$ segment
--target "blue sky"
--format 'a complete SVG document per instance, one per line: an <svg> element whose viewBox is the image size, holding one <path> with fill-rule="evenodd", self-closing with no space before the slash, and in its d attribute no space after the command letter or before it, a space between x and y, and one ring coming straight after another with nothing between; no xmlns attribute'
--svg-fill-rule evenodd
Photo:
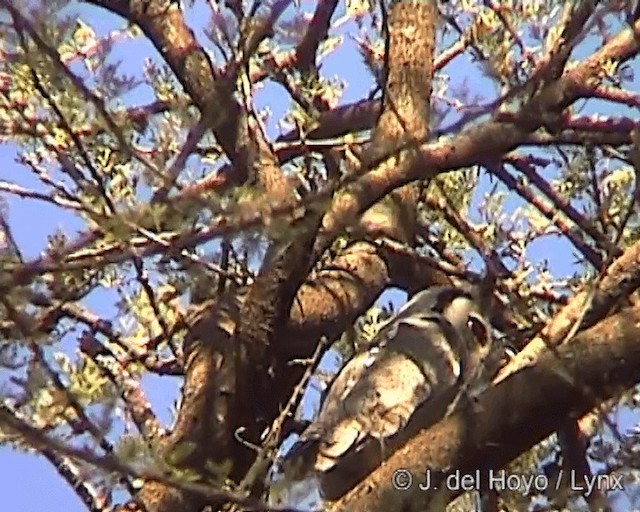
<svg viewBox="0 0 640 512"><path fill-rule="evenodd" d="M15 451L7 447L0 447L0 493L4 508L18 512L72 512L86 510L77 496L46 460L39 456ZM26 258L36 257L45 246L48 235L60 227L71 236L84 226L80 220L47 204L3 196L7 200L11 224L18 242ZM349 103L367 96L371 86L371 79L355 46L346 36L344 46L323 62L322 73L327 77L338 76L347 83L341 103ZM551 267L556 275L567 275L574 270L572 253L573 249L567 241L551 236L531 245L529 256L532 261L550 260ZM145 388L159 418L167 426L171 420L170 410L177 395L179 380L171 377L150 377L145 379ZM466 81L473 90L487 99L493 98L496 92L494 87L466 57L456 59L443 70L451 77L452 84ZM109 59L122 60L121 71L139 76L145 58L156 53L149 44L140 40L118 44ZM281 132L277 122L288 107L288 101L279 85L267 84L256 97L258 107L268 106L272 112L268 126L270 135L274 137ZM38 188L38 182L22 167L15 163L16 149L10 145L1 145L0 152L3 164L0 168L0 179L11 181L27 187ZM92 7L82 6L76 10L100 35L122 26L122 20ZM114 318L116 311L113 305L115 293L100 288L85 300L88 307L106 318ZM151 99L148 91L140 89L126 99L133 104L143 104ZM404 299L404 294L394 291L383 295L379 301L386 303L390 300L396 303ZM71 337L55 349L76 354L75 340ZM626 115L628 111L599 105L598 110L603 114ZM195 28L202 19L201 11L195 10L187 17ZM348 23L339 32L356 33L353 23ZM511 210L522 204L516 200L508 200L507 205ZM484 179L476 204L486 190L488 181ZM326 365L335 366L336 356L330 356ZM315 2L301 2L308 12ZM633 66L636 77L640 76L637 59ZM336 16L343 16L343 11L339 10Z"/></svg>

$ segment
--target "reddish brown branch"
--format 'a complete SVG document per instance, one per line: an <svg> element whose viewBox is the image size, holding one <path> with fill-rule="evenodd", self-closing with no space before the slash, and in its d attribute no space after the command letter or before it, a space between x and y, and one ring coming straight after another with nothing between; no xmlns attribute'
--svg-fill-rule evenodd
<svg viewBox="0 0 640 512"><path fill-rule="evenodd" d="M585 85L581 88L579 93L582 98L595 98L622 104L632 107L640 108L640 95L636 94L632 92L617 88L599 85L591 87Z"/></svg>
<svg viewBox="0 0 640 512"><path fill-rule="evenodd" d="M561 112L578 98L577 86L598 75L602 62L611 58L625 61L638 53L639 43L634 30L640 33L640 22L635 23L633 30L624 30L606 45L536 94L517 114L517 122L505 123L493 120L476 127L470 127L455 137L456 143L444 142L423 145L409 144L402 150L417 153L417 157L409 168L397 166L386 169L384 173L373 172L363 173L361 178L347 187L343 194L336 197L325 219L323 232L316 247L317 251L326 247L351 219L356 219L373 204L392 190L416 179L424 179L444 169L467 167L508 152L516 148L533 132L546 123L550 112ZM373 161L372 168L380 163Z"/></svg>
<svg viewBox="0 0 640 512"><path fill-rule="evenodd" d="M586 489L587 482L592 478L592 473L587 456L588 442L580 428L579 421L570 417L561 427L558 431L558 442L562 449L563 463L566 474L573 475L572 480L578 485L574 486ZM606 503L606 499L602 493L602 489L595 485L591 493L584 493L584 498L594 509L601 510Z"/></svg>
<svg viewBox="0 0 640 512"><path fill-rule="evenodd" d="M119 391L124 401L127 410L139 431L145 439L150 440L163 435L164 431L156 417L154 412L142 389L139 379L130 374L126 367L120 363L116 357L112 355L89 333L84 332L80 340L80 348L82 352L95 361L96 365L102 370Z"/></svg>
<svg viewBox="0 0 640 512"><path fill-rule="evenodd" d="M536 170L534 166L527 158L520 155L510 154L505 157L504 161L512 165L526 176L531 182L535 186L551 200L554 206L563 213L573 222L596 242L598 248L614 256L618 256L621 252L619 248L615 246L587 219L572 206L569 201L560 196L551 186Z"/></svg>
<svg viewBox="0 0 640 512"><path fill-rule="evenodd" d="M296 67L302 71L315 67L315 61L319 43L327 37L331 19L339 1L337 0L319 0L316 10L302 40L296 49Z"/></svg>
<svg viewBox="0 0 640 512"><path fill-rule="evenodd" d="M319 126L308 135L309 139L320 139L338 137L346 134L370 129L380 114L380 102L375 100L363 100L352 104L341 106L321 114L318 122ZM199 196L207 191L214 190L221 192L232 186L242 184L244 177L237 166L225 166L221 171L210 175L195 183L184 187L178 195L175 202ZM27 263L16 272L15 283L25 284L35 276L40 274L55 266L55 259L50 255L44 255ZM145 123L147 116L165 111L170 106L165 102L156 102L149 105L132 108L129 112L130 117L134 122ZM59 253L61 257L87 247L96 241L100 235L96 231L84 233L70 243ZM456 44L437 58L434 63L434 69L440 69L461 52L467 44L461 39L460 44ZM300 146L283 146L276 154L280 163L284 163L299 155L304 149ZM127 14L127 1L111 2L109 7L122 16ZM278 138L278 142L294 141L300 138L296 130ZM280 59L277 66L285 66L294 62Z"/></svg>
<svg viewBox="0 0 640 512"><path fill-rule="evenodd" d="M528 202L539 210L550 222L556 226L563 235L567 237L576 248L595 268L599 269L602 264L602 257L591 247L578 236L572 228L559 216L554 208L544 202L528 187L508 173L501 165L491 165L489 168L492 174L499 178L509 189L514 191Z"/></svg>

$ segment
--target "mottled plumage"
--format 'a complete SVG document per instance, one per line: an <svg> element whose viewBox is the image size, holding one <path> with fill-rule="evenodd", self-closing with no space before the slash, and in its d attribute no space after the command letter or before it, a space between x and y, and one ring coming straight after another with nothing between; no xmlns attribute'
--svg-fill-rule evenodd
<svg viewBox="0 0 640 512"><path fill-rule="evenodd" d="M456 389L462 389L477 377L480 364L489 350L491 337L489 327L479 312L477 292L466 288L434 287L418 293L381 327L370 348L365 352L356 354L342 369L331 384L315 421L301 434L300 439L285 456L283 467L288 480L300 480L312 473L321 474L334 468L344 456L353 452L369 437L377 439L381 442L399 432L407 423L418 407L425 406Z"/></svg>

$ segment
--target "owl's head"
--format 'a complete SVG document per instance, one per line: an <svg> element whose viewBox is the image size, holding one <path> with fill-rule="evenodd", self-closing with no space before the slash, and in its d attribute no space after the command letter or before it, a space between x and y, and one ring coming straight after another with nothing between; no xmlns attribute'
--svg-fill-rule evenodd
<svg viewBox="0 0 640 512"><path fill-rule="evenodd" d="M396 318L418 317L423 316L440 315L451 324L454 329L468 345L470 349L475 350L489 351L491 347L492 337L490 322L486 319L487 306L492 301L491 291L487 291L485 286L481 285L442 286L432 287L417 293L398 311Z"/></svg>

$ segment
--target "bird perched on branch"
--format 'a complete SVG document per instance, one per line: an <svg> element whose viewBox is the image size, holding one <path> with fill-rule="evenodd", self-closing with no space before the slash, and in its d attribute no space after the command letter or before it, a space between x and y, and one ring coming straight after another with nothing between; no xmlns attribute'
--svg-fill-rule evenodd
<svg viewBox="0 0 640 512"><path fill-rule="evenodd" d="M482 315L480 303L490 304L492 294L486 294L478 287L433 287L417 293L394 316L384 323L367 351L355 355L341 370L331 384L317 417L301 435L299 440L284 457L283 466L286 481L298 481L315 474L320 476L332 470L348 455L358 450L368 438L375 438L382 444L403 429L418 408L428 408L445 395L447 401L454 401L478 378L484 358L489 354L492 339L489 324ZM441 419L442 411L433 421Z"/></svg>

